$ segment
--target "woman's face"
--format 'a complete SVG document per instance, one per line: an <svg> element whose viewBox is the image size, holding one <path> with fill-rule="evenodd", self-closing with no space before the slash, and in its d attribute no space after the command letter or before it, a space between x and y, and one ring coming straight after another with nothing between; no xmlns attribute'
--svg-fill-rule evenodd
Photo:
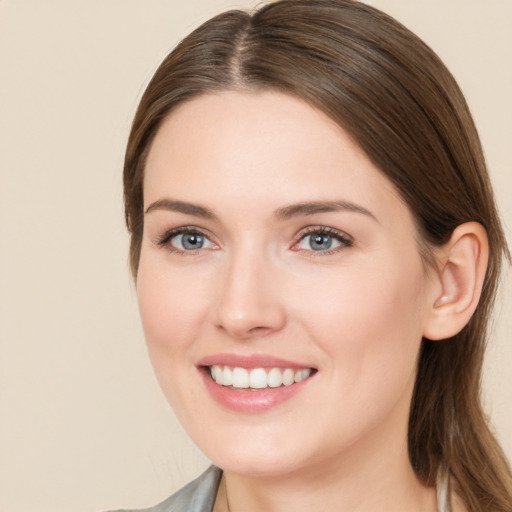
<svg viewBox="0 0 512 512"><path fill-rule="evenodd" d="M279 475L317 467L353 465L371 454L386 464L387 454L406 453L407 420L420 342L432 302L434 283L422 264L411 214L393 187L338 125L299 99L276 92L253 93L227 92L203 96L179 107L161 126L148 155L144 185L144 231L137 285L140 311L151 359L162 388L189 435L213 462L229 472L256 475Z"/></svg>

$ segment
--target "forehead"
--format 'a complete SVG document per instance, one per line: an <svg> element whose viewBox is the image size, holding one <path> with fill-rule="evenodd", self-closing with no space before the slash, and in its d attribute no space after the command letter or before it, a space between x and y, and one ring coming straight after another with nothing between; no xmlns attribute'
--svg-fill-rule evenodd
<svg viewBox="0 0 512 512"><path fill-rule="evenodd" d="M166 194L178 199L196 201L213 206L212 202L233 203L236 197L244 207L255 202L275 205L300 201L344 199L360 202L375 209L392 205L401 209L405 207L394 187L343 129L324 114L298 98L278 92L223 92L201 96L178 107L162 124L153 142L146 164L144 197L146 205Z"/></svg>

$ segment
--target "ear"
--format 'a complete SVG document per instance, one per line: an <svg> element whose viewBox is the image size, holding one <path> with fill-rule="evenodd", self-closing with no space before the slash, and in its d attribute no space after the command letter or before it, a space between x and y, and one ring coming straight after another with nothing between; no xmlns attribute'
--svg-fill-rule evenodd
<svg viewBox="0 0 512 512"><path fill-rule="evenodd" d="M458 226L454 231L448 243L437 251L437 271L434 277L435 281L429 310L424 328L423 336L432 340L439 340L449 338L459 333L469 321L474 312L479 301L487 268L489 252L487 233L481 224L474 222L470 222Z"/></svg>

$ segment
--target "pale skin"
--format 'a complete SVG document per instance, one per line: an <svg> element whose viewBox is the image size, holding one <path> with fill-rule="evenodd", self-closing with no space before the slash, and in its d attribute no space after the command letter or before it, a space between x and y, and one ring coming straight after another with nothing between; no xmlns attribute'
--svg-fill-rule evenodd
<svg viewBox="0 0 512 512"><path fill-rule="evenodd" d="M484 229L474 222L459 226L446 246L435 249L436 267L427 269L418 249L418 236L409 210L389 181L339 126L301 100L281 93L224 92L206 95L180 106L162 123L148 155L144 185L144 233L137 282L140 311L151 359L164 393L193 441L225 473L214 510L235 512L332 510L365 512L381 510L435 512L435 489L423 486L415 476L407 455L407 423L421 338L442 339L453 335L467 323L478 301L487 262L487 241ZM315 372L299 393L269 410L253 413L234 411L216 402L206 390L197 362L218 353L244 355L264 354L298 362Z"/></svg>

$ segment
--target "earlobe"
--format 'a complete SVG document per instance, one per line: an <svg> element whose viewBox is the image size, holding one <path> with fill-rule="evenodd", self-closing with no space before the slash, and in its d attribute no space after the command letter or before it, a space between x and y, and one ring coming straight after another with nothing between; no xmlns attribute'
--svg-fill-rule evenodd
<svg viewBox="0 0 512 512"><path fill-rule="evenodd" d="M481 294L487 267L489 251L487 233L481 224L474 222L470 222L458 226L454 231L448 243L439 249L438 256L437 284L435 294L432 301L423 334L427 339L438 340L452 337L462 330L469 321L475 310Z"/></svg>

